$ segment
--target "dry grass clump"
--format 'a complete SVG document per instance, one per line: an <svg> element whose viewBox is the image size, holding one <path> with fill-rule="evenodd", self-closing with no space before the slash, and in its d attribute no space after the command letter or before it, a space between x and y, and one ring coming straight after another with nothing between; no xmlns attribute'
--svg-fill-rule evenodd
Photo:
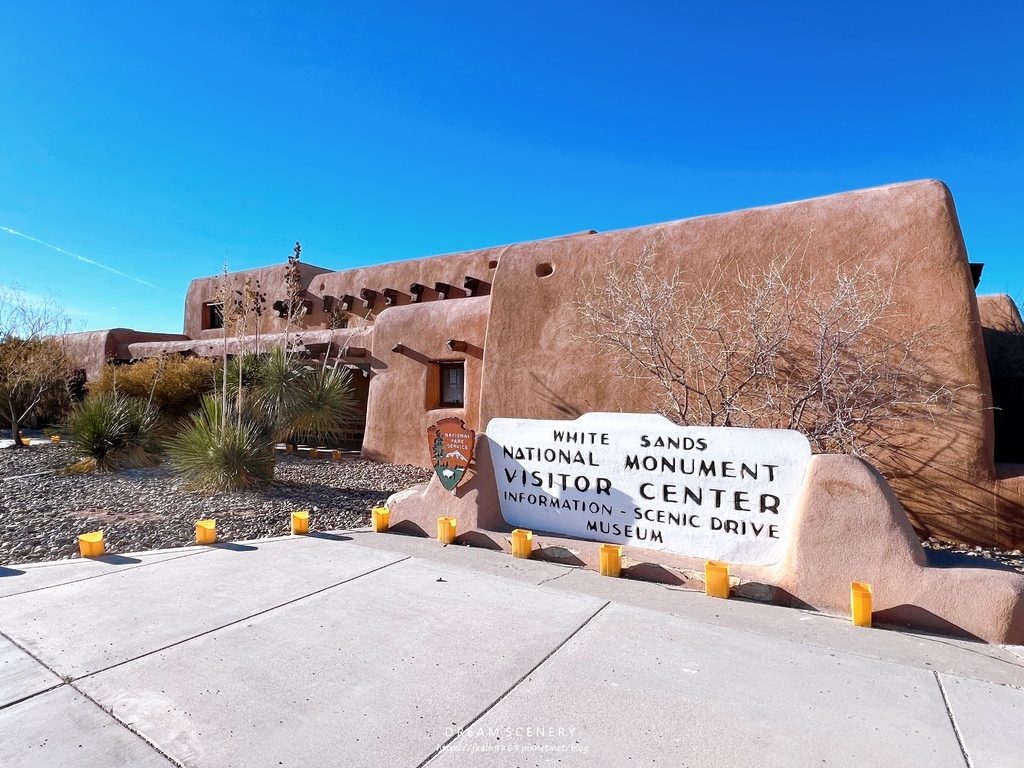
<svg viewBox="0 0 1024 768"><path fill-rule="evenodd" d="M222 400L213 394L204 398L200 409L194 412L169 447L171 462L175 469L183 474L192 488L212 492L228 492L257 487L273 480L275 457L272 423L253 414L246 414L238 419L229 406L226 412Z"/></svg>
<svg viewBox="0 0 1024 768"><path fill-rule="evenodd" d="M109 472L159 464L161 447L155 436L154 429L158 417L154 409L141 400L105 393L91 396L72 408L67 427L74 438L74 452L82 458L68 470L74 472L100 471Z"/></svg>

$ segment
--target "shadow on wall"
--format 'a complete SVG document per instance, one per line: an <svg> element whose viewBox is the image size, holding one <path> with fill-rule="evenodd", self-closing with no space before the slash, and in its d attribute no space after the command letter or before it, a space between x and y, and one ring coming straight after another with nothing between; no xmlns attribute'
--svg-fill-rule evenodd
<svg viewBox="0 0 1024 768"><path fill-rule="evenodd" d="M991 404L984 392L973 388L952 391L953 398L948 407L915 410L907 415L916 422L910 429L897 430L873 462L892 487L918 534L975 545L1015 549L1024 546L1024 497L1013 483L998 483L994 457L985 453L992 450L992 435L979 444L978 439L1003 414L986 413ZM921 366L920 371L925 389L946 385L941 372Z"/></svg>
<svg viewBox="0 0 1024 768"><path fill-rule="evenodd" d="M540 400L565 418L571 420L583 415L584 411L573 405L543 382L536 373L531 373L531 378L533 382L532 390Z"/></svg>
<svg viewBox="0 0 1024 768"><path fill-rule="evenodd" d="M932 421L928 444L920 441L913 444L893 447L875 464L891 485L919 536L1015 550L1024 546L1024 499L1011 483L998 483L994 474L982 476L965 462L964 449L958 442L961 419L953 414Z"/></svg>

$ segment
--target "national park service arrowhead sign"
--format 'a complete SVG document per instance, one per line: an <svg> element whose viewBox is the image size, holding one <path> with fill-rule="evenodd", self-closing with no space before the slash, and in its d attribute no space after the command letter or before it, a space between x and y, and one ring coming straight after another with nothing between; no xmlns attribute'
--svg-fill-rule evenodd
<svg viewBox="0 0 1024 768"><path fill-rule="evenodd" d="M475 432L465 427L464 420L452 417L439 420L427 429L433 466L442 485L446 490L453 491L459 485L472 460L475 440Z"/></svg>

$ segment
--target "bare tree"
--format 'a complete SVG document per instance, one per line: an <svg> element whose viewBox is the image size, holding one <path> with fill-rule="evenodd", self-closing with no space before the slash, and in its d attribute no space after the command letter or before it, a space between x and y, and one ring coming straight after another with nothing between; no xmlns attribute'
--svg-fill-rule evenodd
<svg viewBox="0 0 1024 768"><path fill-rule="evenodd" d="M719 270L700 277L680 269L667 275L655 268L660 244L647 244L637 264L609 263L604 275L583 287L577 301L588 339L611 357L621 376L656 388L664 415L679 424L796 429L806 435L815 451L850 453L870 458L892 447L902 424L950 411L955 393L913 357L924 334L905 331L894 295L896 269L885 274L867 263L843 263L826 272L807 270L793 247L775 255L763 266L735 276Z"/></svg>
<svg viewBox="0 0 1024 768"><path fill-rule="evenodd" d="M21 425L44 405L66 402L69 397L68 388L74 370L60 335L71 330L71 322L52 295L37 300L26 294L17 286L0 286L0 415L10 426L15 447L21 447Z"/></svg>

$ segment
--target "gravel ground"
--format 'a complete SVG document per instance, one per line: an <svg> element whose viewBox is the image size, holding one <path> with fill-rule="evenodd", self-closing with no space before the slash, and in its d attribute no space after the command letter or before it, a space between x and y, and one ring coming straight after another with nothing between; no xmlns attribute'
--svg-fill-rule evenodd
<svg viewBox="0 0 1024 768"><path fill-rule="evenodd" d="M921 542L926 549L938 551L952 552L971 558L975 558L982 561L986 561L1024 573L1024 553L1020 550L1006 551L992 548L974 547L966 545L943 542L932 538Z"/></svg>
<svg viewBox="0 0 1024 768"><path fill-rule="evenodd" d="M354 460L307 459L279 453L275 481L264 491L209 495L189 491L166 465L111 474L66 475L59 471L75 461L68 443L0 450L0 565L78 557L77 535L103 529L107 553L121 553L193 545L197 519L216 518L218 539L226 541L285 535L290 532L290 512L309 509L311 532L368 526L370 510L395 492L429 479L431 472L418 467Z"/></svg>
<svg viewBox="0 0 1024 768"><path fill-rule="evenodd" d="M368 525L370 509L381 505L393 493L430 479L431 471L416 467L357 460L310 459L278 453L275 482L265 491L210 495L187 491L167 465L112 474L65 475L59 471L75 461L67 442L0 450L0 565L78 557L77 535L103 529L107 553L119 553L193 545L195 520L216 518L218 539L227 541L286 535L289 531L291 511L310 510L310 530L335 530ZM921 543L929 550L948 551L1024 572L1024 555L1020 550L1006 551L946 543L931 538Z"/></svg>

